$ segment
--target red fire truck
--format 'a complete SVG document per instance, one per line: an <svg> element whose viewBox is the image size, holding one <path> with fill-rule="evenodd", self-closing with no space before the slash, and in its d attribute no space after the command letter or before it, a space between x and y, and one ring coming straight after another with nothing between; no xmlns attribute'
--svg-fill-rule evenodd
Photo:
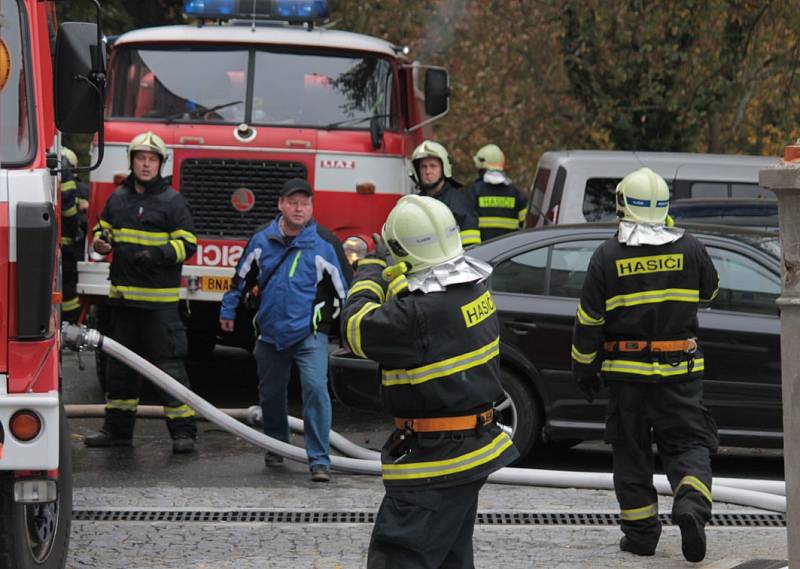
<svg viewBox="0 0 800 569"><path fill-rule="evenodd" d="M252 343L252 325L236 326L248 337L223 337L217 330L219 303L250 234L276 216L278 191L288 178L306 177L314 189L315 220L334 231L344 242L349 257L365 253L373 233L378 231L396 201L411 190L408 156L427 133L430 123L448 112L448 73L443 69L418 64L407 58L407 50L377 38L320 27L328 14L324 0L186 0L184 13L198 20L198 24L135 30L117 38L110 58L105 130L105 161L91 177L89 227L95 224L108 196L128 174L127 145L136 134L150 129L166 142L170 155L163 171L191 205L199 241L197 253L184 267L182 296L186 301L190 347L197 353L208 353L216 342L247 346ZM93 302L108 294L107 263L88 260L79 266L79 292Z"/></svg>
<svg viewBox="0 0 800 569"><path fill-rule="evenodd" d="M58 161L59 141L56 125L64 132L95 133L102 123L103 61L98 25L85 23L63 24L56 41L54 4L35 0L1 0L0 5L0 304L3 323L0 327L0 566L18 569L57 569L65 566L71 518L72 492L69 431L60 394L60 285ZM51 46L55 43L55 94Z"/></svg>

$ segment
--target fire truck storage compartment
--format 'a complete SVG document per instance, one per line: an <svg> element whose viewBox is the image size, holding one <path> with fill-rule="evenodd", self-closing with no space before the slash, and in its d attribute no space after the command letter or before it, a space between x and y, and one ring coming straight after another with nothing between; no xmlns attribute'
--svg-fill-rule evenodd
<svg viewBox="0 0 800 569"><path fill-rule="evenodd" d="M186 159L182 163L180 177L180 190L191 206L196 233L203 236L247 239L264 223L276 217L279 192L285 181L294 177L307 178L306 168L302 163L259 160L215 159ZM252 193L255 200L238 211L230 206L231 196L238 188L248 188Z"/></svg>
<svg viewBox="0 0 800 569"><path fill-rule="evenodd" d="M16 208L16 248L17 252L16 275L18 296L17 315L18 325L17 338L40 338L47 335L51 313L53 272L56 243L57 226L52 203L29 203L19 202Z"/></svg>

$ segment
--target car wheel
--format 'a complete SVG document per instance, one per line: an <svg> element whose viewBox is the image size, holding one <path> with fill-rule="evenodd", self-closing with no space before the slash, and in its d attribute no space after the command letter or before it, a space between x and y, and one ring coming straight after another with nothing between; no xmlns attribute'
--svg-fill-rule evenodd
<svg viewBox="0 0 800 569"><path fill-rule="evenodd" d="M14 488L15 476L13 471L0 472L0 566L18 569L61 569L65 566L68 550L72 511L72 482L70 432L63 406L60 410L59 468L57 486L58 492L56 501L42 504L25 504L14 502Z"/></svg>
<svg viewBox="0 0 800 569"><path fill-rule="evenodd" d="M511 434L514 444L523 459L529 453L540 436L542 421L541 409L539 400L531 386L517 375L505 369L501 369L501 383L506 397L496 405L495 410L499 413L498 422L502 428Z"/></svg>

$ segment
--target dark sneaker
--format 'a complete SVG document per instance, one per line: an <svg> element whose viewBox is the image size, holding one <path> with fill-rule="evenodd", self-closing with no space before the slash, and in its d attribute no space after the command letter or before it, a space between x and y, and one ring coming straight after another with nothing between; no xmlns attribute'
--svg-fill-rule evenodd
<svg viewBox="0 0 800 569"><path fill-rule="evenodd" d="M193 438L187 435L177 435L173 440L173 446L172 450L173 454L188 454L194 452L195 448L195 442Z"/></svg>
<svg viewBox="0 0 800 569"><path fill-rule="evenodd" d="M648 547L632 542L627 536L623 536L620 541L619 546L621 551L631 553L642 556L653 556L655 552L655 547Z"/></svg>
<svg viewBox="0 0 800 569"><path fill-rule="evenodd" d="M265 454L264 459L265 466L270 467L274 467L283 465L284 457L283 456L267 451Z"/></svg>
<svg viewBox="0 0 800 569"><path fill-rule="evenodd" d="M121 447L128 447L132 446L132 439L128 438L118 437L104 430L99 430L101 431L86 435L84 439L84 444L89 447L112 447L116 446Z"/></svg>
<svg viewBox="0 0 800 569"><path fill-rule="evenodd" d="M330 474L329 470L326 466L322 465L315 465L311 467L311 480L315 482L330 482Z"/></svg>
<svg viewBox="0 0 800 569"><path fill-rule="evenodd" d="M695 516L687 512L678 514L675 521L680 528L682 540L682 552L686 560L692 562L698 562L704 560L706 553L706 538L703 524Z"/></svg>

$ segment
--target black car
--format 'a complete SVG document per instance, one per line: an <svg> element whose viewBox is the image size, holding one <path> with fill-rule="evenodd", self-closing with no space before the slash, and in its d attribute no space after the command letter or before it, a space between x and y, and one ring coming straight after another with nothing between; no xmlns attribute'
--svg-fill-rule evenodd
<svg viewBox="0 0 800 569"><path fill-rule="evenodd" d="M778 231L778 204L777 199L745 198L690 198L672 200L668 211L678 224L685 223L699 223L718 224Z"/></svg>
<svg viewBox="0 0 800 569"><path fill-rule="evenodd" d="M498 404L502 422L513 430L514 441L523 456L537 443L567 446L581 441L602 438L606 400L604 392L591 404L587 403L572 378L570 355L574 317L590 257L599 244L616 232L616 224L557 225L519 232L490 241L470 250L469 254L495 266L489 283L501 323L501 379L508 398ZM782 447L782 420L780 354L780 323L776 300L781 289L778 236L772 232L721 226L685 226L704 243L720 275L720 292L712 304L699 310L700 340L705 357L704 401L717 423L723 446ZM345 405L373 410L380 407L380 383L375 362L359 359L343 349L331 355L331 372L333 392Z"/></svg>

